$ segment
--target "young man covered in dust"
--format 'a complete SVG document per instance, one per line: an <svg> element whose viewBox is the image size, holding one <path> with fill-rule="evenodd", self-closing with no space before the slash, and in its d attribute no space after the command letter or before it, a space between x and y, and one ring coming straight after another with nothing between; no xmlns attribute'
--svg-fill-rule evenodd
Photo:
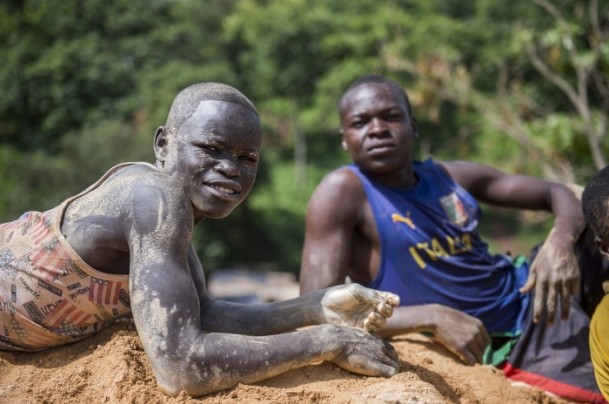
<svg viewBox="0 0 609 404"><path fill-rule="evenodd" d="M409 332L426 332L468 364L484 362L500 366L509 378L530 384L575 401L596 402L604 401L594 382L587 337L590 314L600 299L600 279L608 273L585 225L580 202L569 186L526 176L503 173L491 167L464 161L437 162L430 158L424 161L414 160L414 143L419 134L407 95L399 84L383 76L365 76L352 83L342 96L339 106L342 145L354 163L332 171L320 183L309 202L300 281L302 294L344 283L347 278L365 286L398 294L402 303L378 334L388 336ZM554 226L532 260L491 253L477 230L482 216L479 202L517 209L545 210L554 214Z"/></svg>
<svg viewBox="0 0 609 404"><path fill-rule="evenodd" d="M582 197L582 205L584 214L589 225L595 236L595 241L599 249L605 257L609 259L609 165L594 175L585 188ZM594 368L596 382L605 399L609 401L609 282L604 282L603 287L606 294L598 305L592 317L590 327L590 345L591 357Z"/></svg>
<svg viewBox="0 0 609 404"><path fill-rule="evenodd" d="M155 164L127 163L117 165L86 190L46 212L27 212L18 220L0 225L0 349L36 351L82 339L98 331L114 319L132 312L136 327L159 385L169 395L178 395L182 390L194 396L229 388L239 383L251 383L318 361L330 361L347 370L370 376L392 376L399 368L399 360L392 346L368 332L383 325L399 301L397 296L353 285L315 292L292 300L260 305L243 305L211 299L206 292L202 267L191 243L193 228L207 218L224 218L245 199L253 186L260 156L261 131L257 110L244 95L230 86L214 83L192 85L178 94L173 103L165 126L158 128L154 137Z"/></svg>

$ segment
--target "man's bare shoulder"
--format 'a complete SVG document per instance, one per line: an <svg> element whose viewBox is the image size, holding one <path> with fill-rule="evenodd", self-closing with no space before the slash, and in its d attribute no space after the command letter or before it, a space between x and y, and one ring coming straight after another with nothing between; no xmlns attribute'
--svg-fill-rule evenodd
<svg viewBox="0 0 609 404"><path fill-rule="evenodd" d="M366 204L366 195L362 185L356 174L351 170L345 167L342 167L331 172L324 177L314 192L309 202L309 213L314 212L317 214L330 213L334 217L340 213L347 215L360 214L363 204Z"/></svg>
<svg viewBox="0 0 609 404"><path fill-rule="evenodd" d="M124 163L129 165L120 165L110 170L108 178L103 184L111 184L114 182L121 182L126 184L130 182L142 180L148 178L153 178L160 179L164 177L169 177L155 167L146 163Z"/></svg>
<svg viewBox="0 0 609 404"><path fill-rule="evenodd" d="M83 212L87 212L92 215L98 214L125 217L130 215L135 211L153 207L157 208L161 204L167 206L183 205L185 197L182 184L177 179L162 172L149 165L137 164L128 166L110 174L98 187L79 198L73 203L84 208Z"/></svg>
<svg viewBox="0 0 609 404"><path fill-rule="evenodd" d="M349 195L358 193L361 194L363 190L362 184L356 174L351 170L346 167L341 167L327 174L322 180L318 186L316 192L321 190L325 193L338 194L348 193Z"/></svg>

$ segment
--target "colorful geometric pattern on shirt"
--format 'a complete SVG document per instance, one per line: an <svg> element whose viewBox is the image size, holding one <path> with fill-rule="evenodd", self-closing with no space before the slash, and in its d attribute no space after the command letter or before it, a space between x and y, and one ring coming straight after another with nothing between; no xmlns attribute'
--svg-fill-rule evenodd
<svg viewBox="0 0 609 404"><path fill-rule="evenodd" d="M65 299L61 299L59 303L44 320L43 324L52 329L59 327L62 324L67 321L71 324L78 325L84 324L86 322L93 316L85 311L79 309Z"/></svg>
<svg viewBox="0 0 609 404"><path fill-rule="evenodd" d="M31 217L35 212L25 212L25 213L21 215L18 219L11 222L7 223L4 225L4 229L14 229L18 228L22 229L22 234L26 231L29 226L25 226L25 224L29 221Z"/></svg>
<svg viewBox="0 0 609 404"><path fill-rule="evenodd" d="M42 218L36 218L38 219L28 223L31 226L25 230L28 234L29 232L35 246L41 243L46 237L50 232L50 223Z"/></svg>
<svg viewBox="0 0 609 404"><path fill-rule="evenodd" d="M48 282L53 282L54 279L65 273L62 269L69 258L66 251L62 248L58 248L60 244L57 238L54 238L43 244L39 250L35 251L28 256L29 260L33 263L35 263L35 269L39 272L41 277Z"/></svg>
<svg viewBox="0 0 609 404"><path fill-rule="evenodd" d="M14 319L12 319L10 323L10 330L14 331L18 338L23 341L28 345L33 346L37 346L52 343L55 339L52 335L39 331L34 328L30 329L27 329Z"/></svg>
<svg viewBox="0 0 609 404"><path fill-rule="evenodd" d="M21 273L28 274L28 276L32 275L34 271L32 265L27 256L21 256L23 257L16 258L12 261L4 266L2 268L6 275L11 277L11 279L15 280L17 276Z"/></svg>
<svg viewBox="0 0 609 404"><path fill-rule="evenodd" d="M0 313L8 313L12 316L15 312L16 310L11 299L11 292L6 290L6 288L4 284L0 284L1 285L3 290L1 291L2 295L0 295Z"/></svg>
<svg viewBox="0 0 609 404"><path fill-rule="evenodd" d="M63 322L60 326L54 329L53 331L61 335L64 335L73 337L77 337L83 334L84 329L83 328L76 325L71 324L67 322Z"/></svg>
<svg viewBox="0 0 609 404"><path fill-rule="evenodd" d="M15 259L15 257L10 249L6 248L0 251L0 267L5 265L11 261Z"/></svg>
<svg viewBox="0 0 609 404"><path fill-rule="evenodd" d="M117 305L119 301L120 291L123 283L100 279L92 276L90 279L89 294L89 301L107 305Z"/></svg>
<svg viewBox="0 0 609 404"><path fill-rule="evenodd" d="M33 351L63 344L80 339L105 327L110 321L129 313L129 276L105 274L90 267L72 250L61 231L60 226L66 207L75 199L99 187L111 174L130 164L113 167L97 182L81 193L65 201L57 207L44 212L26 212L18 219L9 223L0 223L0 335L0 347Z"/></svg>

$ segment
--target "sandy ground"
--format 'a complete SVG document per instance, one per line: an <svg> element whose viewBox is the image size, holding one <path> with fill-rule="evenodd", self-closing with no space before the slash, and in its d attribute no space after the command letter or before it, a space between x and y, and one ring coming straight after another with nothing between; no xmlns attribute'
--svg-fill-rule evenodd
<svg viewBox="0 0 609 404"><path fill-rule="evenodd" d="M511 385L498 370L488 366L466 366L459 363L452 355L420 334L408 334L392 340L402 360L400 373L388 379L358 376L343 370L329 363L322 363L297 369L254 385L239 385L230 390L194 399L183 394L176 398L167 397L158 389L149 364L131 320L125 319L112 325L95 337L66 346L35 354L0 352L0 402L13 404L50 403L70 404L121 403L215 403L402 403L566 403L566 401L551 397L536 389ZM264 277L249 281L251 286L240 289L236 287L230 291L246 297L259 294L256 288L262 287L272 300L298 293L292 282L281 275L279 280L270 281ZM284 292L268 292L269 284L278 286ZM211 280L210 289L220 293L219 285ZM230 284L237 285L233 277Z"/></svg>

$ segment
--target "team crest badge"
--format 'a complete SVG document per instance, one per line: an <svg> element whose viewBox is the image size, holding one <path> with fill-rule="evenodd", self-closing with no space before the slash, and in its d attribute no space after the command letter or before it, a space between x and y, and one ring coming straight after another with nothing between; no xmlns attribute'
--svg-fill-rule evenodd
<svg viewBox="0 0 609 404"><path fill-rule="evenodd" d="M452 192L452 193L441 198L440 199L441 206L442 206L445 213L451 222L455 224L460 226L466 223L468 216L462 202L457 195L456 192Z"/></svg>

